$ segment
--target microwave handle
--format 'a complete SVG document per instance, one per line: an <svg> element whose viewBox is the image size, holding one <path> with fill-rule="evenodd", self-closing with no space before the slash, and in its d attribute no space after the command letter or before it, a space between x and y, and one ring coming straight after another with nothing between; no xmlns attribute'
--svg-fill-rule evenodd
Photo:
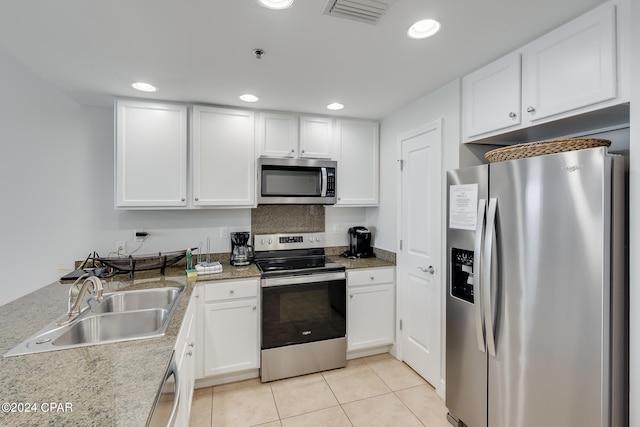
<svg viewBox="0 0 640 427"><path fill-rule="evenodd" d="M327 168L325 167L321 167L322 180L321 197L326 197L327 189Z"/></svg>

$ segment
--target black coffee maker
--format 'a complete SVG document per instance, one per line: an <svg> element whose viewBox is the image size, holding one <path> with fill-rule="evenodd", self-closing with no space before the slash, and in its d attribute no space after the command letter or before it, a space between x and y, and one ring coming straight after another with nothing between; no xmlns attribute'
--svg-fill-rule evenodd
<svg viewBox="0 0 640 427"><path fill-rule="evenodd" d="M248 265L254 260L254 247L248 244L250 236L250 232L230 232L231 246L230 264L234 266L243 266Z"/></svg>
<svg viewBox="0 0 640 427"><path fill-rule="evenodd" d="M348 229L348 250L344 255L351 258L366 258L374 256L372 247L371 246L371 232L365 227L357 226Z"/></svg>

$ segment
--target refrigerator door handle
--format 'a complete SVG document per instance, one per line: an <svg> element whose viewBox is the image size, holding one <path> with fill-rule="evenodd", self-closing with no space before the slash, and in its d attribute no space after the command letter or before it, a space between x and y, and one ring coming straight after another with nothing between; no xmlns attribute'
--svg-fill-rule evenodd
<svg viewBox="0 0 640 427"><path fill-rule="evenodd" d="M486 334L487 350L490 355L496 357L495 335L495 331L493 311L493 306L491 298L492 292L492 258L494 249L493 244L495 237L495 228L497 205L497 198L491 198L488 205L486 223L487 221L484 247L482 273L481 281L483 285L482 288L484 307L485 328Z"/></svg>
<svg viewBox="0 0 640 427"><path fill-rule="evenodd" d="M474 299L475 319L477 342L479 350L486 353L484 324L482 304L481 279L481 256L482 246L485 224L486 200L481 198L478 203L476 229L474 247L473 280L474 292Z"/></svg>

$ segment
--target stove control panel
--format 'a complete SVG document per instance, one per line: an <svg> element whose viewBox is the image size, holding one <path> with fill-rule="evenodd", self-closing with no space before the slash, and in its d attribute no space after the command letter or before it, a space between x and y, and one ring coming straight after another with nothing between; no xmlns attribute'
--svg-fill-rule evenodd
<svg viewBox="0 0 640 427"><path fill-rule="evenodd" d="M284 250L293 249L325 248L325 232L317 232L315 233L297 233L275 234L258 234L254 236L254 251L260 251Z"/></svg>

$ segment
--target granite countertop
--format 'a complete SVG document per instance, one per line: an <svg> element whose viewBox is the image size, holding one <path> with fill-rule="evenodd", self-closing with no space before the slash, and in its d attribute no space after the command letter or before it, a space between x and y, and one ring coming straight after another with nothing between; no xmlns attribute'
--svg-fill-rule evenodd
<svg viewBox="0 0 640 427"><path fill-rule="evenodd" d="M21 405L15 408L18 412L1 412L0 425L6 426L45 425L143 426L151 412L165 371L169 363L175 342L193 288L184 275L174 277L169 276L122 281L118 278L105 279L105 291L128 290L186 285L185 292L164 336L159 338L83 347L0 359L0 393L2 402L29 406L29 413ZM69 285L55 282L0 308L0 317L3 326L0 330L0 353L4 353L41 329L66 311ZM50 410L52 402L63 405L61 412Z"/></svg>
<svg viewBox="0 0 640 427"><path fill-rule="evenodd" d="M368 268L389 267L393 267L396 265L391 262L377 257L354 259L344 257L340 256L329 256L329 259L333 262L339 263L345 266L347 270L352 269Z"/></svg>
<svg viewBox="0 0 640 427"><path fill-rule="evenodd" d="M144 426L152 410L194 287L199 282L259 277L260 273L254 264L244 267L232 267L224 257L219 258L224 272L199 277L195 280L187 280L183 267L167 267L164 277L157 270L136 272L132 281L127 275L117 275L105 280L105 292L185 285L185 290L164 337L69 349L0 359L0 396L3 404L14 403L15 412L7 412L5 405L0 416L0 426L44 426L71 425ZM56 319L66 311L70 281L64 283L57 281L18 299L0 307L0 354L3 354ZM338 256L329 256L332 261L344 264L347 269L395 266L392 262L376 258L353 260Z"/></svg>

